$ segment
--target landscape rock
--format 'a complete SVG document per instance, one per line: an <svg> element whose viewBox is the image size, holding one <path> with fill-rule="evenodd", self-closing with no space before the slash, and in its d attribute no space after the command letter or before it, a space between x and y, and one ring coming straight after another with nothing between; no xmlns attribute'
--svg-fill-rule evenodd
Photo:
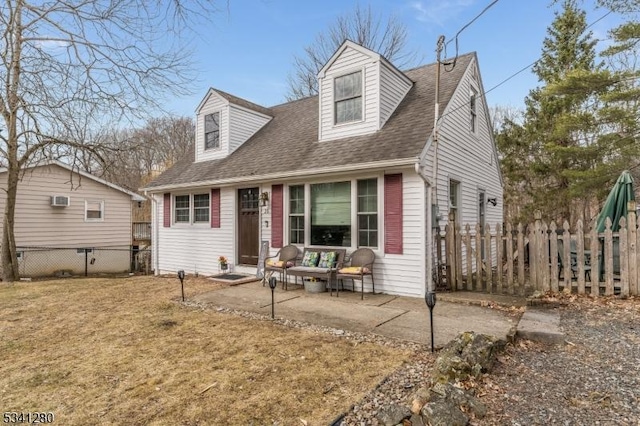
<svg viewBox="0 0 640 426"><path fill-rule="evenodd" d="M493 365L496 353L503 349L506 342L492 336L470 332L463 332L445 346L441 351L439 356L436 360L434 367L433 378L435 382L442 383L464 380L473 377L477 378L483 373L490 371Z"/></svg>
<svg viewBox="0 0 640 426"><path fill-rule="evenodd" d="M457 387L449 383L443 384L439 383L433 386L432 393L431 392L432 397L431 401L438 400L444 400L449 402L459 408L464 408L466 412L472 412L476 418L480 419L485 417L487 412L486 406L477 398L468 391Z"/></svg>
<svg viewBox="0 0 640 426"><path fill-rule="evenodd" d="M425 426L425 424L422 418L419 414L414 414L410 417L409 421L411 426Z"/></svg>
<svg viewBox="0 0 640 426"><path fill-rule="evenodd" d="M422 409L421 414L423 421L431 426L464 426L468 424L469 419L456 405L444 399L441 399L437 401L427 403Z"/></svg>
<svg viewBox="0 0 640 426"><path fill-rule="evenodd" d="M412 414L408 408L404 406L397 404L390 404L390 405L383 407L378 413L376 417L380 423L386 426L394 426L402 423L404 419L410 418Z"/></svg>
<svg viewBox="0 0 640 426"><path fill-rule="evenodd" d="M411 412L414 414L418 414L421 410L424 405L429 401L430 395L430 391L428 387L421 387L412 395L411 400Z"/></svg>

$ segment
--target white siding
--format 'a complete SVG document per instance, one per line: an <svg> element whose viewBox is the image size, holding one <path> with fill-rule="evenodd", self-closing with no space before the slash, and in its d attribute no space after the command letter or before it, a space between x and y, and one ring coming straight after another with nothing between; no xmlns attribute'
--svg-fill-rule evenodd
<svg viewBox="0 0 640 426"><path fill-rule="evenodd" d="M469 103L472 84L479 94L483 92L481 83L473 78L472 71L476 64L472 62L442 116L439 134L437 189L437 199L441 216L440 224L442 229L446 223L449 206L449 179L458 180L461 186L460 213L460 225L470 224L473 229L479 219L478 212L478 190L485 190L486 197L497 198L497 206L486 205L486 222L495 230L495 224L503 222L503 190L500 177L499 166L495 154L485 99L480 96L477 100L477 132L472 132L470 128L470 108ZM432 177L432 164L434 152L432 144L425 158L424 165L428 176Z"/></svg>
<svg viewBox="0 0 640 426"><path fill-rule="evenodd" d="M55 165L48 165L27 170L18 187L15 221L16 246L61 247L96 247L129 248L131 243L131 196L124 193ZM103 221L91 222L85 221L85 201L104 201ZM56 194L70 197L70 205L66 207L51 207L50 196ZM7 174L3 172L0 176L0 187L6 187ZM0 199L0 210L4 211L6 199L4 195Z"/></svg>
<svg viewBox="0 0 640 426"><path fill-rule="evenodd" d="M426 266L425 243L425 190L424 183L420 177L413 172L403 172L403 254L399 255L393 254L384 254L382 249L377 258L374 270L376 283L376 292L382 292L392 294L410 296L423 296L425 289L425 270ZM365 287L365 291L371 291L370 285Z"/></svg>
<svg viewBox="0 0 640 426"><path fill-rule="evenodd" d="M220 216L221 228L211 228L210 223L194 224L171 224L171 227L163 227L164 214L163 197L158 197L157 223L158 227L158 241L157 252L159 273L174 273L178 270L182 269L189 273L197 272L207 275L212 275L218 273L218 256L226 256L231 264L236 264L235 237L235 190L231 188L221 188ZM202 188L192 192L203 193Z"/></svg>
<svg viewBox="0 0 640 426"><path fill-rule="evenodd" d="M402 78L385 64L383 61L380 66L380 116L379 128L382 128L386 122L393 113L406 94L410 90L411 85L407 80Z"/></svg>
<svg viewBox="0 0 640 426"><path fill-rule="evenodd" d="M230 154L245 142L255 133L263 127L270 119L261 114L252 112L243 108L240 108L230 103L229 124L229 149L228 154Z"/></svg>
<svg viewBox="0 0 640 426"><path fill-rule="evenodd" d="M378 61L371 57L351 48L346 48L339 56L327 71L324 77L319 79L319 85L320 91L319 95L320 109L319 140L324 141L365 134L372 133L379 129L379 73L380 65ZM334 78L360 70L363 71L363 103L364 107L363 120L355 123L334 124Z"/></svg>
<svg viewBox="0 0 640 426"><path fill-rule="evenodd" d="M223 98L212 92L209 97L199 111L196 120L196 153L195 162L225 158L230 151L229 134L229 103ZM204 150L204 119L206 115L215 112L220 112L220 121L219 125L220 137L220 147L215 149Z"/></svg>

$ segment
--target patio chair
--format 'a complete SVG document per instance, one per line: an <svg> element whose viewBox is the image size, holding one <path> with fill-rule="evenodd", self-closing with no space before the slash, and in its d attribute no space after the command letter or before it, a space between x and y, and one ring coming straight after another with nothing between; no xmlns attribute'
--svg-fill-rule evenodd
<svg viewBox="0 0 640 426"><path fill-rule="evenodd" d="M282 283L283 289L287 290L287 269L294 266L299 253L298 247L294 245L287 245L279 250L274 256L265 258L264 271L263 286L266 284L268 276L270 277L273 273L277 273L280 275L280 279Z"/></svg>
<svg viewBox="0 0 640 426"><path fill-rule="evenodd" d="M574 246L576 242L572 241L571 243L570 260L570 269L572 274L572 278L576 278L578 270L577 257L576 250ZM565 267L563 260L564 252L564 241L559 239L557 242L558 252L558 280ZM589 281L591 280L591 275L590 252L584 251L589 253L589 255L585 254L585 260L584 269L585 279Z"/></svg>
<svg viewBox="0 0 640 426"><path fill-rule="evenodd" d="M373 274L373 269L375 258L375 253L370 248L360 248L353 252L344 263L349 263L349 266L339 269L336 276L336 280L340 280L344 288L343 279L350 279L352 282L352 290L355 291L355 280L361 280L361 298L363 301L364 295L364 276L370 276L371 278L373 289L373 294L375 294L375 284Z"/></svg>

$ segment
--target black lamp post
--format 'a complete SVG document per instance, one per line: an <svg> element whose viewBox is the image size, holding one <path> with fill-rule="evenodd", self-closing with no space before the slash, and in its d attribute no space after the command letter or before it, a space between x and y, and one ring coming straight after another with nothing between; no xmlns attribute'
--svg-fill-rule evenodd
<svg viewBox="0 0 640 426"><path fill-rule="evenodd" d="M183 282L185 277L185 273L184 270L178 270L177 273L177 275L179 279L181 284L181 289L182 299L183 303L185 299L184 296L184 287Z"/></svg>
<svg viewBox="0 0 640 426"><path fill-rule="evenodd" d="M436 302L436 293L433 291L428 291L425 295L425 301L429 309L430 313L431 340L431 351L434 352L434 341L433 318L433 310L435 306Z"/></svg>
<svg viewBox="0 0 640 426"><path fill-rule="evenodd" d="M271 277L270 279L269 277L269 286L271 290L272 300L272 319L274 319L275 318L274 313L274 292L277 285L277 282L275 277Z"/></svg>

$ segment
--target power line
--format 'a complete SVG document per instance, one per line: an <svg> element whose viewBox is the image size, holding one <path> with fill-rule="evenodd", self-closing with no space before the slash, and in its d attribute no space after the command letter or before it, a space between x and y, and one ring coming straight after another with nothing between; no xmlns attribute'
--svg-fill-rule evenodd
<svg viewBox="0 0 640 426"><path fill-rule="evenodd" d="M455 67L458 56L459 51L458 50L459 45L458 44L458 37L464 30L470 26L485 13L500 0L494 0L489 4L477 15L470 21L466 24L457 32L453 38L455 41L455 56L453 62L450 64L452 65L451 69L445 71L452 71ZM449 40L445 45L445 57L446 55L446 46L453 40Z"/></svg>
<svg viewBox="0 0 640 426"><path fill-rule="evenodd" d="M523 72L542 60L542 58L540 58L527 65L509 76L494 86L487 90L480 95L485 98L486 103L486 94L487 94L496 89ZM446 113L441 115L438 121L450 114L457 111L470 105L470 101L464 103L458 107ZM587 26L583 31L587 30L605 18L613 12L609 11L599 18ZM473 22L473 20L462 29L455 35L457 36L465 28ZM494 2L485 8L486 9L490 7L499 0L495 0ZM455 65L455 58L454 60L454 67ZM573 35L578 35L578 33ZM485 12L483 11L481 14ZM474 20L478 18L476 17ZM457 53L456 58L457 60Z"/></svg>

